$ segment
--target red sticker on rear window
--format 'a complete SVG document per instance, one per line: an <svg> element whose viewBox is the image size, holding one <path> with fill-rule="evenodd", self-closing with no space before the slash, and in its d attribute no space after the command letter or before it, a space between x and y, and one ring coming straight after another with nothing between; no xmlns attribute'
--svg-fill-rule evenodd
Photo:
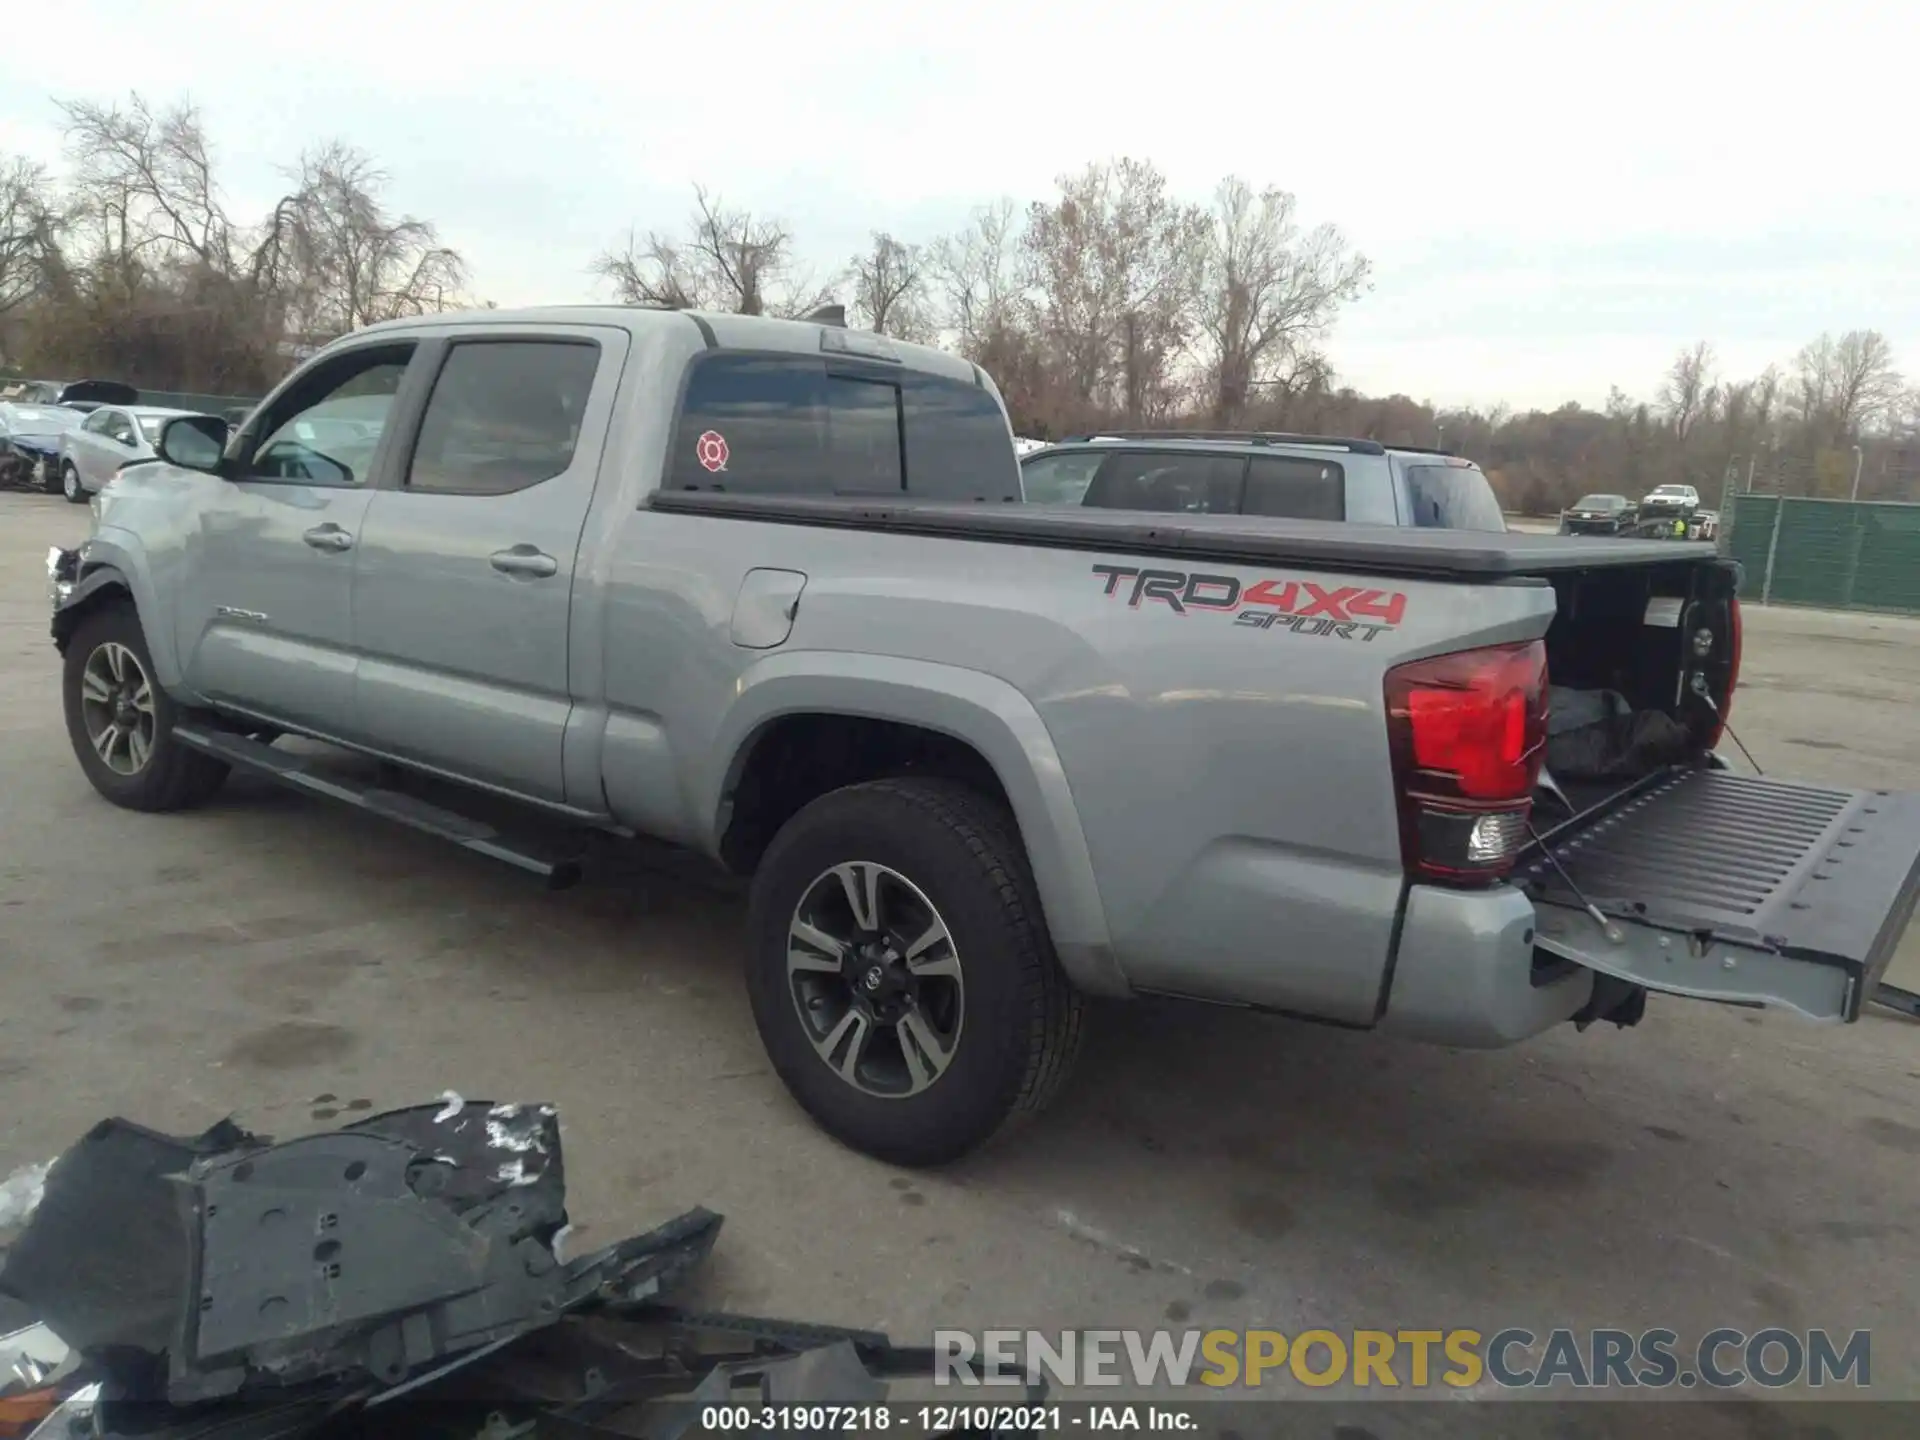
<svg viewBox="0 0 1920 1440"><path fill-rule="evenodd" d="M708 430L699 435L696 445L696 456L701 466L709 472L724 472L730 454L728 445L724 437L718 431Z"/></svg>

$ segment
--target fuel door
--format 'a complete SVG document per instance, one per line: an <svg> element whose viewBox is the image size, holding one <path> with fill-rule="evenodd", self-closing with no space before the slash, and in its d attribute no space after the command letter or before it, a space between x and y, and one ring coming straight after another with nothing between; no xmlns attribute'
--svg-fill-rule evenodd
<svg viewBox="0 0 1920 1440"><path fill-rule="evenodd" d="M807 578L803 573L778 568L755 568L747 573L738 592L732 617L731 637L734 644L742 648L769 649L783 644L790 634Z"/></svg>

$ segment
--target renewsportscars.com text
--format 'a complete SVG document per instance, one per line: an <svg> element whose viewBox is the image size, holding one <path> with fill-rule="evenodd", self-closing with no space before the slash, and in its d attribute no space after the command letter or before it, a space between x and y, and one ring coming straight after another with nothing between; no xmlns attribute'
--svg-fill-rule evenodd
<svg viewBox="0 0 1920 1440"><path fill-rule="evenodd" d="M1291 1335L1273 1330L936 1331L933 1340L937 1385L1018 1385L1040 1376L1060 1386L1322 1388L1344 1385L1365 1389L1471 1388L1486 1383L1505 1389L1781 1388L1792 1385L1869 1387L1871 1380L1871 1332L1714 1329L1687 1346L1673 1330L1556 1329L1543 1333L1510 1327L1488 1334L1475 1330L1306 1330Z"/></svg>

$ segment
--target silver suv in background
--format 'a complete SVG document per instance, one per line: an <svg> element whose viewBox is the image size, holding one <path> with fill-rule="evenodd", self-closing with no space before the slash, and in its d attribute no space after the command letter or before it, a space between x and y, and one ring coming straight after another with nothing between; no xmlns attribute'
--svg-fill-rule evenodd
<svg viewBox="0 0 1920 1440"><path fill-rule="evenodd" d="M1485 474L1472 461L1440 451L1386 445L1370 439L1259 432L1123 431L1072 438L1022 456L1023 497L1030 503L1168 513L1231 514L1485 532L1505 532L1505 518Z"/></svg>

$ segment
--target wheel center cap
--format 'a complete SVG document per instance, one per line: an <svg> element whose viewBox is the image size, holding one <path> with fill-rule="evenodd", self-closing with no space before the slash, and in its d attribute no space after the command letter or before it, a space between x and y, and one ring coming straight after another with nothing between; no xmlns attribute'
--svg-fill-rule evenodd
<svg viewBox="0 0 1920 1440"><path fill-rule="evenodd" d="M871 992L879 991L884 980L884 971L880 965L871 965L865 973L863 981L864 987Z"/></svg>

